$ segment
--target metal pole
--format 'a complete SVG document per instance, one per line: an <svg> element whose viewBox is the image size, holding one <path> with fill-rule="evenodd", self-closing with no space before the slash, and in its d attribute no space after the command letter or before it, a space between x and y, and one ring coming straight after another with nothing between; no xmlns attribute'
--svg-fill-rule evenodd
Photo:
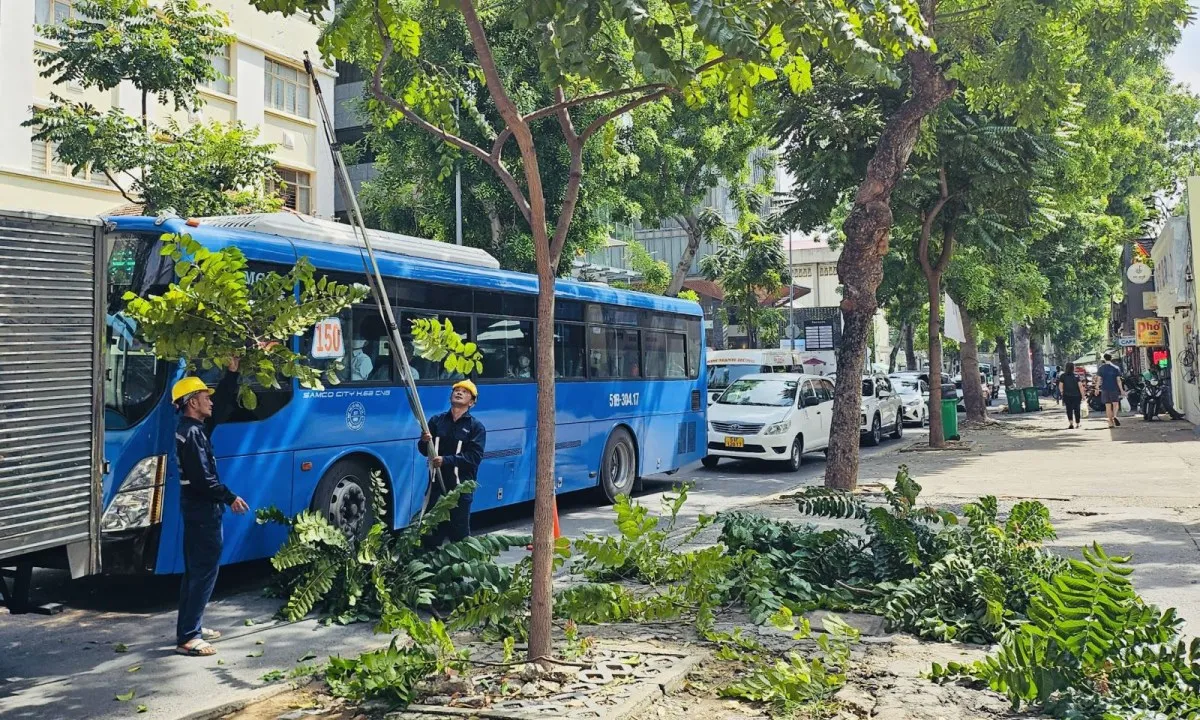
<svg viewBox="0 0 1200 720"><path fill-rule="evenodd" d="M790 279L789 322L789 334L791 338L791 351L795 353L796 347L795 302L794 253L794 239L790 232L788 236L789 252L789 275Z"/></svg>
<svg viewBox="0 0 1200 720"><path fill-rule="evenodd" d="M427 420L413 378L401 335L397 325L360 209L338 142L333 131L333 124L311 61L306 50L304 56L304 66L315 92L318 106L340 185L340 189L347 207L354 230L362 241L365 249L364 269L379 312L387 327L393 350L392 357L394 366L405 383L412 408L423 433L429 431Z"/></svg>
<svg viewBox="0 0 1200 720"><path fill-rule="evenodd" d="M456 160L455 177L455 205L456 227L456 244L462 246L462 208L461 185L461 166L460 162ZM457 120L459 110L459 99L455 98L455 115Z"/></svg>

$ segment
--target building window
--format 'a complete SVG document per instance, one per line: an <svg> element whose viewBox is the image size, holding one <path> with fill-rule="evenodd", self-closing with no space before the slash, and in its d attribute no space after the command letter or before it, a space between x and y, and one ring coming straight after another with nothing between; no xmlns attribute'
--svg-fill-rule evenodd
<svg viewBox="0 0 1200 720"><path fill-rule="evenodd" d="M35 24L40 25L56 25L61 24L73 16L72 0L36 0L35 11Z"/></svg>
<svg viewBox="0 0 1200 720"><path fill-rule="evenodd" d="M227 95L232 95L232 68L231 45L226 45L223 52L210 56L210 60L214 68L222 77L204 83L205 88Z"/></svg>
<svg viewBox="0 0 1200 720"><path fill-rule="evenodd" d="M284 168L277 167L276 172L283 184L273 180L268 181L267 190L269 194L278 195L283 199L285 207L306 214L311 214L311 175L305 172Z"/></svg>
<svg viewBox="0 0 1200 720"><path fill-rule="evenodd" d="M72 176L72 167L57 158L54 144L34 139L31 144L31 169L35 174L63 178L72 178L102 187L109 187L110 185L106 177L101 173L94 173L86 168L77 175Z"/></svg>
<svg viewBox="0 0 1200 720"><path fill-rule="evenodd" d="M265 62L265 102L268 107L287 113L305 118L309 118L309 99L310 89L308 75L303 71L267 58Z"/></svg>

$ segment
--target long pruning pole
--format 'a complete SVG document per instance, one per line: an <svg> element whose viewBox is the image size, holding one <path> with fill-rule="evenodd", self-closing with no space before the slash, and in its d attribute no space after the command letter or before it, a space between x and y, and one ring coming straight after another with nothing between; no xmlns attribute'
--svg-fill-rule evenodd
<svg viewBox="0 0 1200 720"><path fill-rule="evenodd" d="M337 174L338 186L350 216L351 224L356 236L361 239L365 253L361 251L366 276L380 316L388 330L393 351L391 355L394 367L404 381L410 406L423 433L429 433L428 422L419 397L404 345L378 265L376 258L348 172L334 130L334 125L308 53L304 51L304 67L315 92L324 130ZM430 484L426 493L426 502L421 512L425 511L434 479L441 480L440 473L430 468Z"/></svg>

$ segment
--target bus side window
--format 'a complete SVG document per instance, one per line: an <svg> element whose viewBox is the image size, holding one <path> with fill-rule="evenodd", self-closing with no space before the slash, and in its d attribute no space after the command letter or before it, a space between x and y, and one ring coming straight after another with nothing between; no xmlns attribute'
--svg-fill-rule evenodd
<svg viewBox="0 0 1200 720"><path fill-rule="evenodd" d="M322 325L316 326L305 333L301 338L300 354L307 359L309 365L321 371L323 377L336 361L341 364L341 369L336 372L339 382L345 382L350 378L351 366L350 360L352 333L352 314L350 310L345 310L337 316L341 326L342 355L337 358L312 358L316 332L322 332Z"/></svg>
<svg viewBox="0 0 1200 720"><path fill-rule="evenodd" d="M701 324L700 320L688 320L686 323L687 335L687 376L694 379L699 377L700 362L702 350L701 343Z"/></svg>
<svg viewBox="0 0 1200 720"><path fill-rule="evenodd" d="M383 322L379 316L377 307L373 305L354 307L351 317L351 327L343 329L346 336L350 338L349 357L347 365L349 383L354 384L381 382L390 382L392 378L392 361L390 351L390 343Z"/></svg>
<svg viewBox="0 0 1200 720"><path fill-rule="evenodd" d="M412 320L435 317L442 322L450 320L455 331L465 341L471 340L471 317L465 316L425 313L405 310L399 313L398 322L415 380L436 381L455 381L465 378L462 373L446 371L443 362L433 362L420 357L416 354L412 338Z"/></svg>
<svg viewBox="0 0 1200 720"><path fill-rule="evenodd" d="M507 318L478 316L476 320L476 342L482 355L483 370L477 376L486 379L531 379L533 375L533 322L526 320L519 320Z"/></svg>
<svg viewBox="0 0 1200 720"><path fill-rule="evenodd" d="M589 326L589 354L590 378L638 378L642 376L640 362L639 333L636 329L621 329L609 327Z"/></svg>
<svg viewBox="0 0 1200 720"><path fill-rule="evenodd" d="M586 378L586 358L587 354L585 338L585 325L561 323L556 323L555 340L556 377L563 378Z"/></svg>

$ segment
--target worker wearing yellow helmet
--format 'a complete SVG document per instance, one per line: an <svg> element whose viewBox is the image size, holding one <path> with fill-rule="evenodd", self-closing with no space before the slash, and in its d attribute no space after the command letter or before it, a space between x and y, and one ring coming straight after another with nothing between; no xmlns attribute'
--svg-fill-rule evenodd
<svg viewBox="0 0 1200 720"><path fill-rule="evenodd" d="M441 482L434 482L430 503L431 507L446 492L454 489L462 482L476 480L479 467L485 450L486 430L483 424L469 412L478 401L478 390L472 381L465 379L452 385L449 410L428 419L429 432L423 433L418 445L419 451L429 458L429 465L441 473ZM426 545L432 547L439 545L447 538L452 542L463 539L470 535L470 509L474 494L466 493L461 496L448 521L437 528L426 538Z"/></svg>
<svg viewBox="0 0 1200 720"><path fill-rule="evenodd" d="M196 657L211 656L217 652L209 642L220 637L220 633L202 627L203 614L216 582L223 546L222 516L227 505L236 514L247 513L248 505L220 481L211 441L211 431L227 406L231 409L237 386L239 362L235 359L215 391L199 378L188 376L176 382L172 389L172 400L181 415L175 437L180 479L180 505L183 524L184 573L182 578L177 626L176 653Z"/></svg>

